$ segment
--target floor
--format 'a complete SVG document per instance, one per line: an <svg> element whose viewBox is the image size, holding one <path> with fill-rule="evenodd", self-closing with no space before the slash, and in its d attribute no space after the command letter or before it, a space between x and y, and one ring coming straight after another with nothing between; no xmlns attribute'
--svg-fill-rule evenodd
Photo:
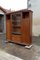
<svg viewBox="0 0 40 60"><path fill-rule="evenodd" d="M9 54L4 51L1 50L0 53L0 60L23 60L13 55Z"/></svg>
<svg viewBox="0 0 40 60"><path fill-rule="evenodd" d="M17 57L22 59L25 60L40 60L40 36L33 36L32 42L33 41L32 45L33 45L31 49L27 49L23 46L12 43L7 43L3 42L7 39L4 38L4 35L1 39L0 37L0 50L7 52L7 53Z"/></svg>
<svg viewBox="0 0 40 60"><path fill-rule="evenodd" d="M7 45L5 42L6 40L5 36L6 37L5 35L1 34L0 37L0 60L24 60L20 58L11 54L7 52L6 51L5 49ZM8 44L9 44L9 43L8 42Z"/></svg>

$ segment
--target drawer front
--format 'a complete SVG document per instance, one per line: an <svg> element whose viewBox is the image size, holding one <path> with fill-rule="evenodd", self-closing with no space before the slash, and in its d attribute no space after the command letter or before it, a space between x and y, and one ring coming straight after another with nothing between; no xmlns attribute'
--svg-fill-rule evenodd
<svg viewBox="0 0 40 60"><path fill-rule="evenodd" d="M21 41L21 36L19 35L12 35L12 41L18 43L22 42Z"/></svg>

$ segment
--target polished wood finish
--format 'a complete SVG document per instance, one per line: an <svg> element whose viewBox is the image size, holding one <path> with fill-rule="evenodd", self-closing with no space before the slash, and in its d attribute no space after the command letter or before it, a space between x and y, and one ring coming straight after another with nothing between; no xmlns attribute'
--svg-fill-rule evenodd
<svg viewBox="0 0 40 60"><path fill-rule="evenodd" d="M7 19L6 26L7 26L7 33L6 36L7 36L7 40L11 41L16 43L23 44L23 45L31 45L32 44L32 11L31 10L21 10L21 11L16 11L16 12L13 12L9 14L10 15L10 19L9 20ZM20 26L19 25L18 26L17 25L16 26L14 25L15 22L12 22L12 21L17 21L16 25L18 23L17 19L19 19L20 18ZM13 19L12 19L12 15L15 15L15 16L13 16ZM18 17L18 13L20 17ZM14 20L15 18L16 20ZM16 27L14 28L14 27ZM8 14L7 14L8 15ZM19 27L20 27L20 28Z"/></svg>
<svg viewBox="0 0 40 60"><path fill-rule="evenodd" d="M9 42L11 39L11 15L9 14L7 15L6 16L6 38Z"/></svg>

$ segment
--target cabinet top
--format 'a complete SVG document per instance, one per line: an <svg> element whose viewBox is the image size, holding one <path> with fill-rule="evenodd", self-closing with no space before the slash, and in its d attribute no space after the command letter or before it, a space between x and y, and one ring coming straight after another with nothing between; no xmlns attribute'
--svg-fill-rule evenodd
<svg viewBox="0 0 40 60"><path fill-rule="evenodd" d="M14 11L10 13L6 13L9 14L15 13L24 12L34 12L31 10L25 9L21 9L23 10Z"/></svg>

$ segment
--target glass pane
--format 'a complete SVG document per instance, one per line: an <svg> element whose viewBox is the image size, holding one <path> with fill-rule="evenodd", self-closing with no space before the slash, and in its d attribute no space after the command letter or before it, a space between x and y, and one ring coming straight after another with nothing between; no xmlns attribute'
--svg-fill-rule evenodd
<svg viewBox="0 0 40 60"><path fill-rule="evenodd" d="M21 15L19 14L13 14L12 17L12 24L13 32L17 34L18 33L20 33L20 27L21 19Z"/></svg>

